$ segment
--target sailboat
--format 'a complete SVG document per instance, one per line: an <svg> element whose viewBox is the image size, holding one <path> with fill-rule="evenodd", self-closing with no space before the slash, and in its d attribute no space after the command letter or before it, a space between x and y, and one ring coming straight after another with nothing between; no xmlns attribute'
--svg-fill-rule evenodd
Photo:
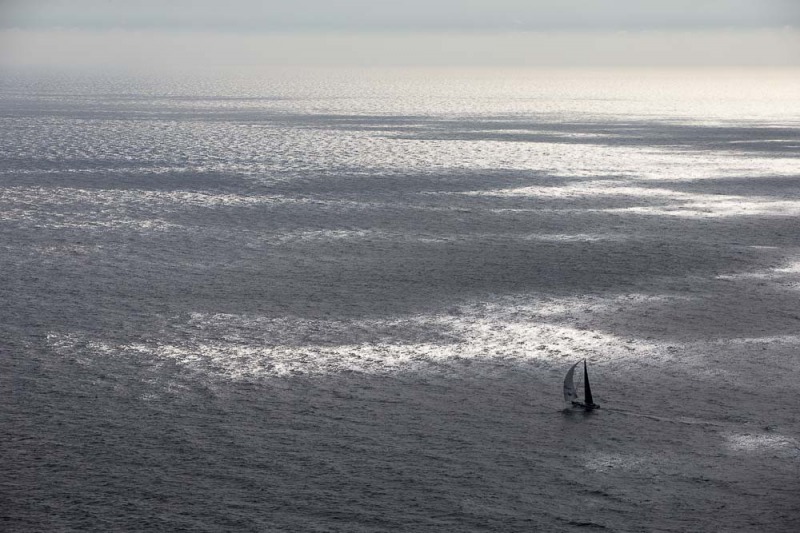
<svg viewBox="0 0 800 533"><path fill-rule="evenodd" d="M584 402L579 401L574 382L574 373L576 368L581 362L575 363L569 370L566 375L564 382L564 397L566 402L570 402L572 406L581 407L588 411L600 407L593 402L586 360L583 360L584 372Z"/></svg>

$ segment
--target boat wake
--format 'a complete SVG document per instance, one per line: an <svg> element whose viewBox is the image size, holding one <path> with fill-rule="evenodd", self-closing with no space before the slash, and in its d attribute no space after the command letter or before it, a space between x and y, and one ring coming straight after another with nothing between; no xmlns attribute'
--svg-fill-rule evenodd
<svg viewBox="0 0 800 533"><path fill-rule="evenodd" d="M699 419L690 417L672 417L660 416L652 414L623 409L604 407L602 411L611 413L650 419L657 421L681 424L700 425L722 427L728 427L740 424L729 423Z"/></svg>

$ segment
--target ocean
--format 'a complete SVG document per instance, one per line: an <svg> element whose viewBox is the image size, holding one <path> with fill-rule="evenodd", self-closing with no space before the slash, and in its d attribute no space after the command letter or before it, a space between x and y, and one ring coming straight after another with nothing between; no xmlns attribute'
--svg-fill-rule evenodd
<svg viewBox="0 0 800 533"><path fill-rule="evenodd" d="M230 69L165 73L5 71L0 80L0 529L7 531L685 531L797 531L800 524L800 70ZM598 410L565 409L561 387L569 366L586 359Z"/></svg>

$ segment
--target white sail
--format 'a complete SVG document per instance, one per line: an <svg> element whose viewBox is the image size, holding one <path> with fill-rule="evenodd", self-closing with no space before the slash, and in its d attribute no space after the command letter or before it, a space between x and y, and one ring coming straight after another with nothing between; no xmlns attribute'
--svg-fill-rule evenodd
<svg viewBox="0 0 800 533"><path fill-rule="evenodd" d="M565 377L564 384L564 397L566 402L577 400L577 395L574 382L574 371L579 363L575 363L569 370Z"/></svg>

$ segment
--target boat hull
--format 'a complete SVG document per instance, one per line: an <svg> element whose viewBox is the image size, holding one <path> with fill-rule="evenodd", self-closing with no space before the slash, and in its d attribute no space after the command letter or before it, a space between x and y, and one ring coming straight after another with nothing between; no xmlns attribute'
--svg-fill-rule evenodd
<svg viewBox="0 0 800 533"><path fill-rule="evenodd" d="M591 403L593 404L588 405L582 402L573 401L571 402L573 407L580 407L587 411L593 410L598 408L601 407L597 404Z"/></svg>

